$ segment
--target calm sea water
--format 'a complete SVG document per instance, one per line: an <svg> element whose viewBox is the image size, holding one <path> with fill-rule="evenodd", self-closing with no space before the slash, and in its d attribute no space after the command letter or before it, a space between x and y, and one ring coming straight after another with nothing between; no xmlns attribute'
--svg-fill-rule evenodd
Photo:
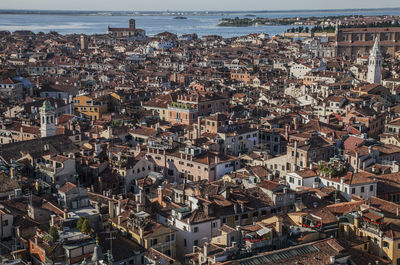
<svg viewBox="0 0 400 265"><path fill-rule="evenodd" d="M271 36L282 33L293 26L263 26L241 27L218 27L217 25L221 18L245 17L244 13L242 14L217 15L187 16L187 20L173 19L175 16L135 16L137 27L146 30L147 35L154 35L161 32L168 31L179 35L189 33L196 33L200 36L214 34L226 37L245 35L251 33L266 33ZM30 30L34 32L43 32L56 31L62 34L82 33L87 34L101 34L106 32L107 25L114 27L127 27L129 18L128 16L84 16L62 15L18 15L0 14L0 30L7 30L11 31L20 30ZM298 12L266 13L260 13L254 14L258 17L278 18L279 17L304 17L317 16L315 17L358 14L361 15L400 15L400 10L386 11L349 11L327 12L316 11Z"/></svg>

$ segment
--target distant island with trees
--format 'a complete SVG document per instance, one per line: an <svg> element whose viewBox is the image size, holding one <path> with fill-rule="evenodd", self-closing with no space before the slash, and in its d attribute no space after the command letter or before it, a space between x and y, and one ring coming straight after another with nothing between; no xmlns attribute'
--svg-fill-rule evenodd
<svg viewBox="0 0 400 265"><path fill-rule="evenodd" d="M318 25L311 28L301 26L299 27L295 27L287 30L286 32L291 33L309 33L310 31L314 33L326 32L327 33L334 33L336 29L336 27L331 25L327 26L322 26ZM398 21L391 22L385 21L387 22L368 23L364 24L342 25L341 24L340 28L381 28L396 27L400 27L400 21L396 20Z"/></svg>
<svg viewBox="0 0 400 265"><path fill-rule="evenodd" d="M282 25L286 26L289 25L298 26L288 30L288 32L305 32L309 31L318 32L335 32L335 23L339 23L341 28L354 27L395 27L399 26L400 16L391 16L387 15L379 16L347 15L343 15L341 16L309 17L298 17L276 18L263 18L259 17L253 18L248 17L222 18L217 26L226 27L243 27L263 25L269 26L270 25Z"/></svg>

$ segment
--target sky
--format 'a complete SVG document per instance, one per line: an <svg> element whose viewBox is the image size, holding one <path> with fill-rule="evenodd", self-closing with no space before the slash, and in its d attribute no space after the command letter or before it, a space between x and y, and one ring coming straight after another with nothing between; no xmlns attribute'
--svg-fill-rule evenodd
<svg viewBox="0 0 400 265"><path fill-rule="evenodd" d="M332 9L363 8L381 8L400 7L400 0L279 0L281 1L273 0L0 0L0 9L31 9L54 10L90 10L129 11L133 10L138 11L161 11L172 10L189 11L218 10L222 11L239 10L285 10L308 9Z"/></svg>

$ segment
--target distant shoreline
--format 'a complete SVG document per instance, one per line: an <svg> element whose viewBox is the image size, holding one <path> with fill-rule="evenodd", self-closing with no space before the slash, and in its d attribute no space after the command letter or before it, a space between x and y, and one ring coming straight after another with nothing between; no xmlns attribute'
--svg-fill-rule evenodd
<svg viewBox="0 0 400 265"><path fill-rule="evenodd" d="M260 10L256 11L252 10L236 11L90 11L70 10L66 11L60 10L20 10L0 9L0 14L17 15L57 15L80 16L179 16L177 15L186 16L204 16L242 14L246 15L250 13L252 14L269 13L311 13L316 12L320 13L341 12L349 13L371 11L391 11L400 10L400 6L396 8L380 8L358 9L315 9L303 10L305 9L297 10Z"/></svg>

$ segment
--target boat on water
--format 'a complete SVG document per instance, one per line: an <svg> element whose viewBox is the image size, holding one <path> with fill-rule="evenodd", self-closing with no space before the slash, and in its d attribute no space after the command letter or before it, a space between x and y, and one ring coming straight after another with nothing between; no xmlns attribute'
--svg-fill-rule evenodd
<svg viewBox="0 0 400 265"><path fill-rule="evenodd" d="M178 17L174 17L174 19L187 19L187 17L181 16L176 16Z"/></svg>

